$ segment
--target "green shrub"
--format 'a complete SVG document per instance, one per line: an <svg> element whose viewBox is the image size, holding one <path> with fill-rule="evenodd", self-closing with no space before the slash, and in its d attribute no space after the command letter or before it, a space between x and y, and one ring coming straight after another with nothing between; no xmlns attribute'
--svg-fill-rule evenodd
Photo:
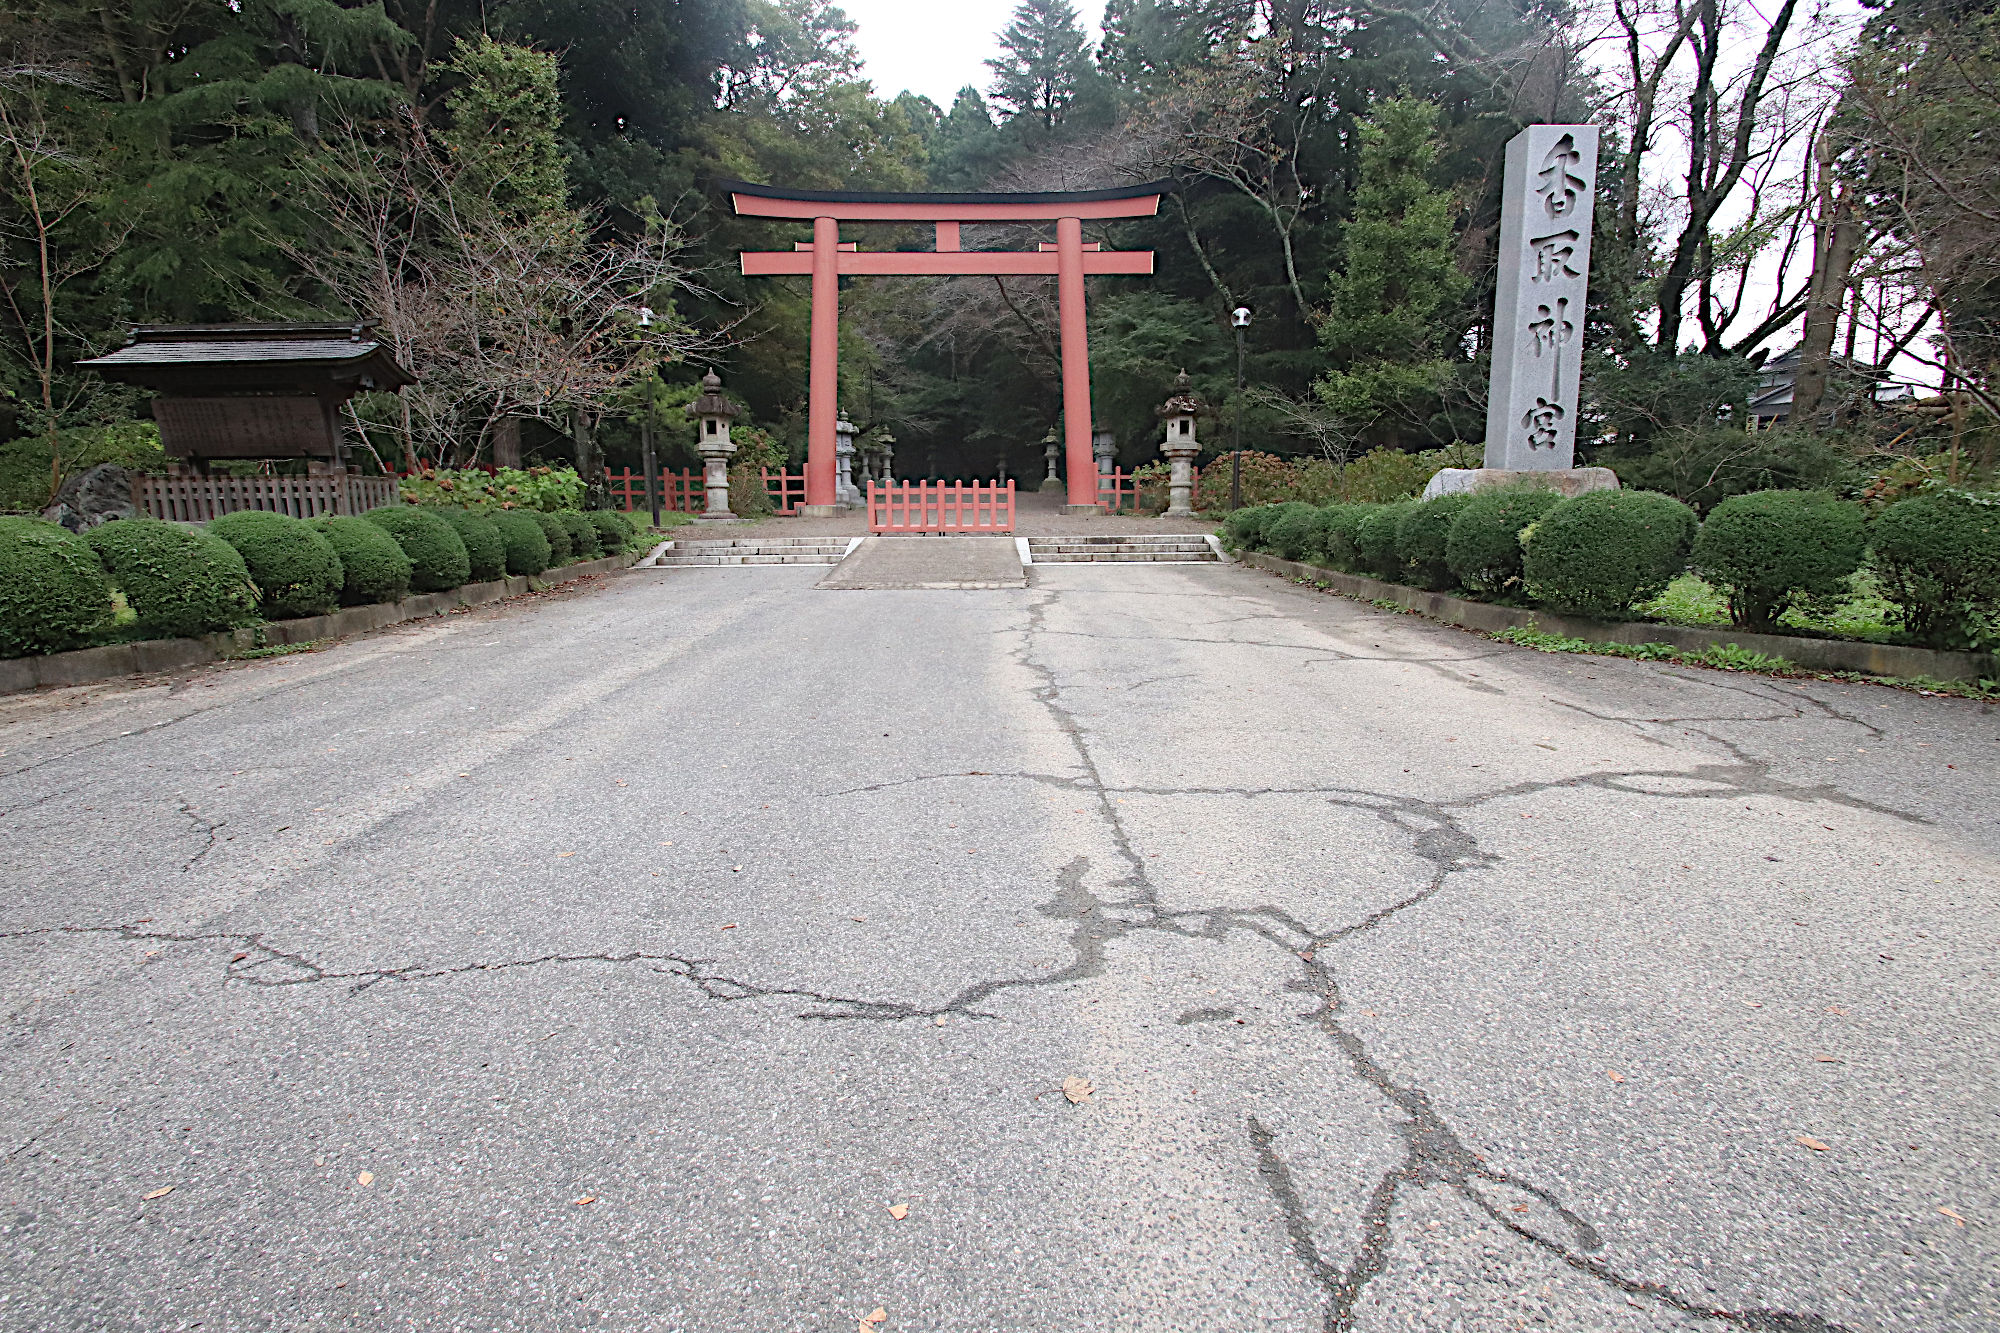
<svg viewBox="0 0 2000 1333"><path fill-rule="evenodd" d="M1890 505L1874 522L1872 536L1875 570L1885 596L1896 605L1896 616L1905 629L1920 642L1936 648L1965 649L1991 644L2000 615L2000 495L1939 489Z"/></svg>
<svg viewBox="0 0 2000 1333"><path fill-rule="evenodd" d="M54 524L24 517L0 517L0 655L11 657L56 651L78 645L111 625L114 614L112 590L95 550L82 538Z"/></svg>
<svg viewBox="0 0 2000 1333"><path fill-rule="evenodd" d="M412 566L411 588L417 592L445 591L460 586L470 580L471 564L467 548L454 529L435 509L412 505L392 505L370 510L362 517L387 531L410 559Z"/></svg>
<svg viewBox="0 0 2000 1333"><path fill-rule="evenodd" d="M407 503L434 506L465 507L483 512L499 508L553 511L581 504L587 487L575 469L538 466L526 469L500 468L492 475L479 468L435 471L406 477L400 484L401 498Z"/></svg>
<svg viewBox="0 0 2000 1333"><path fill-rule="evenodd" d="M1464 587L1487 593L1499 593L1520 578L1522 569L1521 531L1536 522L1562 499L1557 493L1546 488L1525 486L1476 492L1452 521L1445 548L1445 563Z"/></svg>
<svg viewBox="0 0 2000 1333"><path fill-rule="evenodd" d="M138 631L152 637L183 637L241 627L257 621L257 592L244 560L234 547L214 534L146 517L104 523L84 534L136 618Z"/></svg>
<svg viewBox="0 0 2000 1333"><path fill-rule="evenodd" d="M344 573L340 602L347 606L398 601L408 594L413 574L412 562L394 538L384 528L361 517L327 516L314 521L314 527L324 535L339 555Z"/></svg>
<svg viewBox="0 0 2000 1333"><path fill-rule="evenodd" d="M1866 526L1859 506L1820 492L1776 490L1749 493L1723 500L1712 509L1695 539L1691 560L1695 571L1727 592L1732 620L1742 628L1770 630L1778 616L1792 606L1823 606L1848 589L1848 579L1859 567L1866 548Z"/></svg>
<svg viewBox="0 0 2000 1333"><path fill-rule="evenodd" d="M506 571L505 547L498 530L492 523L489 515L452 507L443 507L435 511L453 528L466 548L469 562L469 581L482 582L501 578Z"/></svg>
<svg viewBox="0 0 2000 1333"><path fill-rule="evenodd" d="M584 515L595 528L601 548L605 554L616 554L625 550L632 542L636 534L627 516L621 513L607 510L593 510Z"/></svg>
<svg viewBox="0 0 2000 1333"><path fill-rule="evenodd" d="M582 512L575 510L562 510L554 515L563 525L570 538L573 557L580 560L598 559L604 553L594 523Z"/></svg>
<svg viewBox="0 0 2000 1333"><path fill-rule="evenodd" d="M1413 500L1373 506L1356 524L1354 544L1361 572L1392 581L1399 580L1403 573L1400 557L1396 549L1396 536L1402 517L1416 504Z"/></svg>
<svg viewBox="0 0 2000 1333"><path fill-rule="evenodd" d="M207 528L239 551L259 592L261 612L271 620L327 614L336 608L344 577L337 553L326 537L302 520L269 511L243 510L214 519Z"/></svg>
<svg viewBox="0 0 2000 1333"><path fill-rule="evenodd" d="M1415 504L1397 522L1395 549L1405 569L1419 587L1440 591L1452 587L1455 581L1445 556L1451 525L1473 499L1471 492L1456 492Z"/></svg>
<svg viewBox="0 0 2000 1333"><path fill-rule="evenodd" d="M1613 490L1588 493L1559 502L1524 535L1523 575L1531 595L1559 609L1603 617L1620 617L1636 603L1656 597L1685 567L1698 522L1691 508L1670 497L1652 492Z"/></svg>
<svg viewBox="0 0 2000 1333"><path fill-rule="evenodd" d="M529 516L540 525L551 549L549 568L557 567L571 562L575 557L574 547L570 539L569 530L554 513L543 511L530 511Z"/></svg>
<svg viewBox="0 0 2000 1333"><path fill-rule="evenodd" d="M1357 543L1359 525L1373 509L1372 505L1359 503L1349 504L1335 503L1320 509L1318 540L1320 558L1333 567L1358 574L1364 570Z"/></svg>
<svg viewBox="0 0 2000 1333"><path fill-rule="evenodd" d="M1245 507L1229 512L1223 524L1226 533L1235 544L1241 547L1251 547L1256 545L1262 530L1262 525L1275 509L1276 505L1257 505Z"/></svg>
<svg viewBox="0 0 2000 1333"><path fill-rule="evenodd" d="M1291 502L1279 506L1262 527L1261 544L1273 553L1287 560L1301 560L1313 553L1317 531L1319 511L1316 507L1300 502Z"/></svg>
<svg viewBox="0 0 2000 1333"><path fill-rule="evenodd" d="M505 546L506 572L511 575L538 575L548 568L552 558L551 545L540 522L530 513L519 511L493 511L491 518Z"/></svg>

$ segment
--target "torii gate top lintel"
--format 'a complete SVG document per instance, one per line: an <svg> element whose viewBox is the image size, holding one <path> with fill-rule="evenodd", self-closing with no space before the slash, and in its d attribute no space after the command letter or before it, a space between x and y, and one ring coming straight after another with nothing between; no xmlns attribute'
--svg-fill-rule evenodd
<svg viewBox="0 0 2000 1333"><path fill-rule="evenodd" d="M812 276L811 350L806 513L829 515L835 503L835 419L837 408L838 290L840 276L982 276L1033 275L1057 277L1069 511L1094 513L1098 499L1092 433L1083 278L1087 275L1150 275L1154 268L1151 251L1108 251L1082 242L1082 221L1153 217L1171 182L1101 190L1035 193L900 193L861 191L801 191L731 181L722 183L738 216L813 221L814 240L788 251L742 253L744 276ZM1022 223L1054 221L1057 241L1030 251L964 251L959 228L964 223ZM862 251L838 240L841 222L890 224L931 223L937 228L934 251Z"/></svg>

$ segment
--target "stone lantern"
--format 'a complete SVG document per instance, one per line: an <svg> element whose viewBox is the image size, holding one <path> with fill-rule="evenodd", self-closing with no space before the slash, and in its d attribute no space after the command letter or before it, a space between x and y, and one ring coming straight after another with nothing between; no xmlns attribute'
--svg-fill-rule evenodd
<svg viewBox="0 0 2000 1333"><path fill-rule="evenodd" d="M1193 391L1189 376L1183 369L1175 380L1172 393L1157 412L1164 424L1166 434L1161 451L1170 463L1169 504L1164 517L1184 517L1193 515L1192 501L1193 483L1192 465L1200 450L1195 427L1196 418L1208 409Z"/></svg>
<svg viewBox="0 0 2000 1333"><path fill-rule="evenodd" d="M1093 435L1092 448L1097 470L1100 475L1107 476L1113 472L1116 454L1115 434L1109 430L1099 430Z"/></svg>
<svg viewBox="0 0 2000 1333"><path fill-rule="evenodd" d="M836 421L836 504L857 508L863 503L863 499L853 480L856 428L843 412Z"/></svg>
<svg viewBox="0 0 2000 1333"><path fill-rule="evenodd" d="M1045 457L1046 475L1043 485L1044 489L1054 489L1059 482L1058 461L1062 447L1052 435L1045 443L1044 452Z"/></svg>
<svg viewBox="0 0 2000 1333"><path fill-rule="evenodd" d="M702 393L685 407L684 412L696 422L698 434L696 446L704 461L705 512L698 516L699 521L732 522L736 520L729 506L728 463L735 449L730 437L730 421L740 414L740 408L721 393L721 379L712 370L701 381Z"/></svg>

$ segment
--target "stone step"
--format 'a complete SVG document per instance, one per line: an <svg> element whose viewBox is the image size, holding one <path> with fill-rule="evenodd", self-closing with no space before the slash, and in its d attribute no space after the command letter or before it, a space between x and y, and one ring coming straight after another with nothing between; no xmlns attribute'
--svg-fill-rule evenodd
<svg viewBox="0 0 2000 1333"><path fill-rule="evenodd" d="M845 548L842 552L826 553L748 553L676 556L672 551L662 557L654 567L703 567L749 565L798 565L831 566L839 563Z"/></svg>
<svg viewBox="0 0 2000 1333"><path fill-rule="evenodd" d="M1072 553L1045 555L1035 553L1035 564L1082 563L1213 563L1217 560L1212 552L1205 551L1200 553L1104 552L1078 554Z"/></svg>
<svg viewBox="0 0 2000 1333"><path fill-rule="evenodd" d="M1039 553L1045 551L1056 552L1153 551L1206 551L1211 549L1205 541L1199 539L1189 542L1157 542L1122 544L1113 544L1057 542L1030 542L1030 552Z"/></svg>

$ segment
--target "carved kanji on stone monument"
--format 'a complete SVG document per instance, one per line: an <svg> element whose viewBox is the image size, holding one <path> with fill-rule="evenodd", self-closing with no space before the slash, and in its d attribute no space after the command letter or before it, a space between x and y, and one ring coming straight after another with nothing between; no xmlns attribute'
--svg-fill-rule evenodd
<svg viewBox="0 0 2000 1333"><path fill-rule="evenodd" d="M1572 469L1581 365L1581 337L1587 285L1598 137L1596 127L1583 125L1535 125L1515 137L1508 145L1503 193L1485 464L1488 469L1548 471Z"/></svg>

